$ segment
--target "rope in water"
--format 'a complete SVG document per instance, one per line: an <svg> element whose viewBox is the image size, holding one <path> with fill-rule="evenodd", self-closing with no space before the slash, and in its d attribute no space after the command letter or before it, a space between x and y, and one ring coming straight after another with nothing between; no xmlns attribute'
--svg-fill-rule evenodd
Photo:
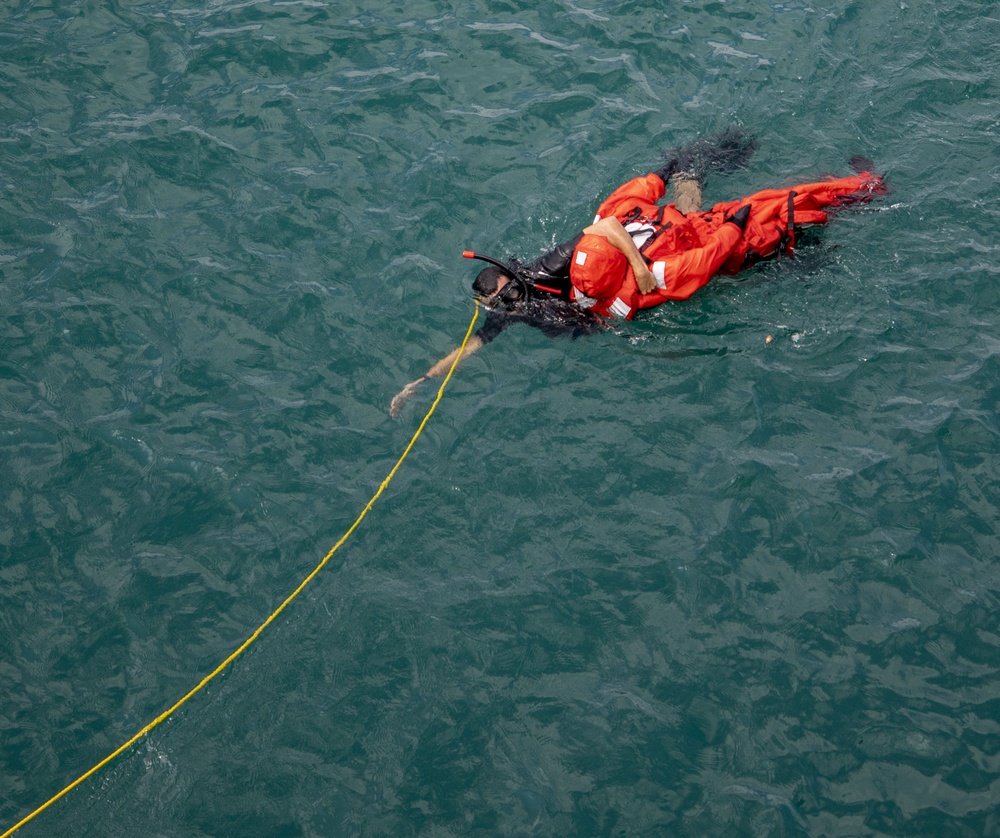
<svg viewBox="0 0 1000 838"><path fill-rule="evenodd" d="M46 809L96 773L168 718L200 691L242 654L318 574L357 528L387 487L416 443L443 396L444 391L466 348L478 317L479 304L476 300L475 311L459 350L440 386L435 399L400 457L355 521L313 570L279 606L245 641L192 689L170 707L145 726L123 744L81 776L2 834L0 838L8 838Z"/></svg>

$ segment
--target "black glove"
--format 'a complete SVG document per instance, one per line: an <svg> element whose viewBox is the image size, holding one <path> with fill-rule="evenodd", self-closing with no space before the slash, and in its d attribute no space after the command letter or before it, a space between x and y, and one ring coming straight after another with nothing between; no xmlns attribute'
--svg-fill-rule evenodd
<svg viewBox="0 0 1000 838"><path fill-rule="evenodd" d="M750 215L751 209L750 205L744 205L732 215L725 218L725 222L734 224L740 229L741 233L744 232Z"/></svg>
<svg viewBox="0 0 1000 838"><path fill-rule="evenodd" d="M652 173L656 175L664 182L665 186L671 177L679 170L679 164L677 158L672 158L661 168Z"/></svg>

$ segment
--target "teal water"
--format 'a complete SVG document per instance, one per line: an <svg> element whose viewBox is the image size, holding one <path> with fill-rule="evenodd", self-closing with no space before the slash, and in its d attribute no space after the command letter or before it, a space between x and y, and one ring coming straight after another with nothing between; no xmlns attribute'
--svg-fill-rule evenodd
<svg viewBox="0 0 1000 838"><path fill-rule="evenodd" d="M23 836L658 835L967 836L1000 835L1000 729L998 509L1000 20L992 3L838 2L435 2L14 2L0 31L0 829L7 829L126 740L223 660L307 574L356 517L398 457L434 395L429 387L394 422L387 414L391 396L459 342L472 313L463 248L528 258L579 230L611 188L658 163L661 150L736 123L760 139L752 168L707 182L707 203L847 169L850 154L866 154L887 170L895 192L870 208L841 215L797 256L709 286L688 302L659 308L615 333L567 342L515 327L461 367L427 430L383 499L331 565L240 661L164 725L19 832Z"/></svg>

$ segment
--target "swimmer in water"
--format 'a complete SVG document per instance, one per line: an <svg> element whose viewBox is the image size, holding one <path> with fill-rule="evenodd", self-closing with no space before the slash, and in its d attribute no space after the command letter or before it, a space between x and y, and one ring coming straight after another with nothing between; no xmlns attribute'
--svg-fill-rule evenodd
<svg viewBox="0 0 1000 838"><path fill-rule="evenodd" d="M886 191L882 177L873 172L874 163L858 156L850 161L857 175L763 192L700 211L702 186L707 171L729 171L746 165L757 143L735 128L719 135L705 138L671 153L665 166L620 186L601 204L593 224L527 266L498 263L479 272L472 289L489 309L485 323L470 339L463 355L475 353L514 323L525 323L550 336L577 336L602 330L612 318L632 319L638 310L689 297L718 273L734 273L762 259L792 251L797 231L803 226L824 223L828 217L822 208L869 199ZM395 395L389 408L394 418L423 382L446 374L459 351L455 349ZM662 206L668 183L673 188L673 202Z"/></svg>

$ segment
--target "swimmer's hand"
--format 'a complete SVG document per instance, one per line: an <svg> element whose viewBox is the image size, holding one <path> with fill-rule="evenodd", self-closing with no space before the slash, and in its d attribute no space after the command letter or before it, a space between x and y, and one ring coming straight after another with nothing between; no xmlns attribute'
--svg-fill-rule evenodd
<svg viewBox="0 0 1000 838"><path fill-rule="evenodd" d="M390 414L391 418L397 418L402 409L406 403L416 392L420 384L428 379L425 375L420 378L407 384L392 400L390 406Z"/></svg>
<svg viewBox="0 0 1000 838"><path fill-rule="evenodd" d="M640 271L634 271L636 280L639 290L643 294L648 294L654 291L657 287L655 277L649 269L644 264Z"/></svg>
<svg viewBox="0 0 1000 838"><path fill-rule="evenodd" d="M405 386L393 399L390 405L390 417L396 418L406 403L414 394L421 383L448 375L450 370L464 350L460 347L453 350L446 356L434 364L425 375ZM465 356L470 356L484 346L485 342L479 334L474 334L467 342L464 349Z"/></svg>

